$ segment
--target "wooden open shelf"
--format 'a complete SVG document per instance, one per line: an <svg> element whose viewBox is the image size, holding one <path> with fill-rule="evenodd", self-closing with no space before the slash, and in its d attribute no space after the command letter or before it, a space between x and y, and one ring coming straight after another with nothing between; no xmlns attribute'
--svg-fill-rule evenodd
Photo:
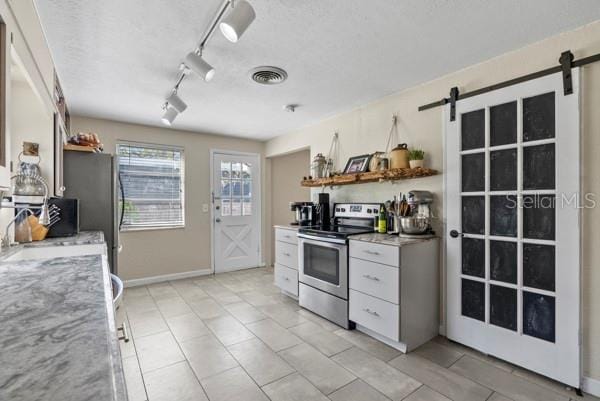
<svg viewBox="0 0 600 401"><path fill-rule="evenodd" d="M437 175L438 171L434 169L424 168L419 167L412 169L408 168L402 169L391 169L387 170L354 174L346 174L332 177L307 180L301 181L301 186L308 187L336 186L358 184L373 182L380 182L419 178Z"/></svg>

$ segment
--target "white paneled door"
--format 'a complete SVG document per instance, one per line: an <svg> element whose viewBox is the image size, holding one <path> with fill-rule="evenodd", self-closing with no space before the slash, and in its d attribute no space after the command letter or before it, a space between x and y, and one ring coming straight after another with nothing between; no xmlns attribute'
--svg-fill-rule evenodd
<svg viewBox="0 0 600 401"><path fill-rule="evenodd" d="M446 194L447 332L448 338L580 389L580 208L587 206L580 190L579 69L572 70L574 94L564 95L562 74L555 74L458 101L455 121L450 121L450 105L446 106L445 117Z"/></svg>
<svg viewBox="0 0 600 401"><path fill-rule="evenodd" d="M260 258L261 219L260 215L261 209L259 189L260 173L259 156L252 154L225 153L214 151L212 156L213 234L213 256L215 273L224 272L259 266Z"/></svg>

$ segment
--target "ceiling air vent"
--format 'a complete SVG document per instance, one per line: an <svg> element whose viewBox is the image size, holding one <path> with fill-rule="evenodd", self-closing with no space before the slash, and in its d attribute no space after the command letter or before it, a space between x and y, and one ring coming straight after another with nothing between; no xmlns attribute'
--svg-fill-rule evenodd
<svg viewBox="0 0 600 401"><path fill-rule="evenodd" d="M269 66L261 66L251 70L251 76L252 80L260 84L265 85L274 85L282 83L287 79L287 73L282 69L277 67Z"/></svg>

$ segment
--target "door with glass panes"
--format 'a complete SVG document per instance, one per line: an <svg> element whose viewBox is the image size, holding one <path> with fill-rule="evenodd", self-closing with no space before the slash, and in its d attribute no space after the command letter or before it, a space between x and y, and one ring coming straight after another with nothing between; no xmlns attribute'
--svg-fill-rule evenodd
<svg viewBox="0 0 600 401"><path fill-rule="evenodd" d="M260 172L259 159L257 155L215 153L213 155L213 247L215 272L223 272L259 266L260 256L260 207L259 186Z"/></svg>
<svg viewBox="0 0 600 401"><path fill-rule="evenodd" d="M456 102L456 119L450 122L450 105L445 108L446 203L447 321L448 338L572 386L580 388L580 235L579 208L584 205L581 198L579 168L579 72L577 68L572 73L574 94L564 95L561 74L554 74Z"/></svg>

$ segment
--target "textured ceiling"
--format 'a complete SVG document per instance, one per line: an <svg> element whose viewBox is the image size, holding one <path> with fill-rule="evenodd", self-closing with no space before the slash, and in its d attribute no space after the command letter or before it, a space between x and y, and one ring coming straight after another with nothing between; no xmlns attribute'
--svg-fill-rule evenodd
<svg viewBox="0 0 600 401"><path fill-rule="evenodd" d="M237 44L229 43L217 31L203 55L216 69L215 78L207 84L195 77L184 82L179 92L189 108L175 120L173 128L261 139L274 137L405 88L421 83L566 30L600 19L598 0L403 0L249 0L257 13L256 19ZM194 48L221 4L219 0L35 0L64 91L73 114L160 126L161 106L176 78L177 68L185 54ZM261 86L249 80L248 71L259 65L274 65L286 69L290 78L281 86ZM283 106L290 103L301 105L294 114L283 112Z"/></svg>

